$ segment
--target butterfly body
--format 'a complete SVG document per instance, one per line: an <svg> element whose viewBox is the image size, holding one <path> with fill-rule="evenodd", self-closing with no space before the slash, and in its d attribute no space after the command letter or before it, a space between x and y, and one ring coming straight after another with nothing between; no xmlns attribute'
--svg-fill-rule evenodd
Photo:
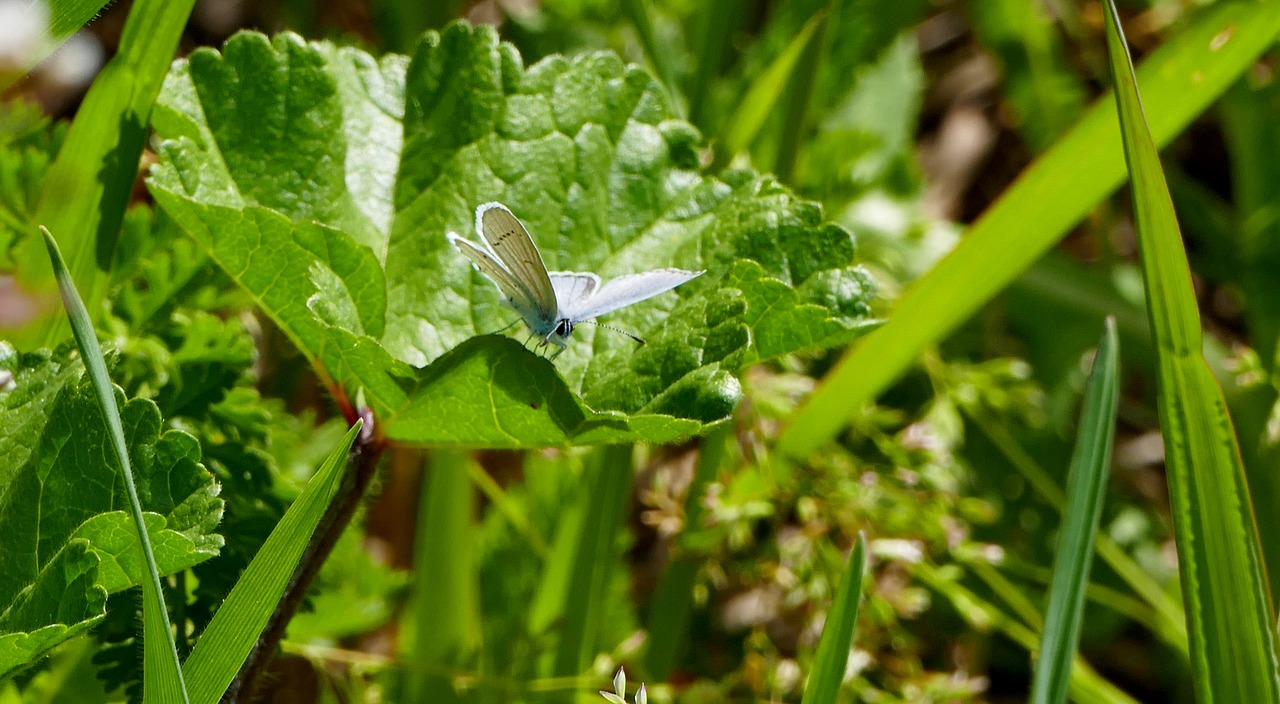
<svg viewBox="0 0 1280 704"><path fill-rule="evenodd" d="M530 235L517 218L504 206L498 203L485 203L477 208L475 218L476 231L485 247L452 233L447 236L455 247L498 287L508 305L519 314L532 334L541 339L539 346L554 344L558 347L552 358L564 350L576 325L665 292L702 274L678 269L664 269L618 277L602 285L600 277L586 272L549 272Z"/></svg>

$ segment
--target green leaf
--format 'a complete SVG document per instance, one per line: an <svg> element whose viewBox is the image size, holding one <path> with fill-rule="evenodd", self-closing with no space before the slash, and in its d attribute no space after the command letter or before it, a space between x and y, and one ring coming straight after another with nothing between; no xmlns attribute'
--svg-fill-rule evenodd
<svg viewBox="0 0 1280 704"><path fill-rule="evenodd" d="M607 54L549 58L527 69L490 28L458 24L424 38L413 58L391 55L378 60L353 49L244 32L228 41L222 54L202 49L174 67L154 118L163 157L148 183L159 203L267 313L331 383L341 401L362 390L389 439L455 447L526 447L644 440L664 442L699 433L731 412L741 393L734 374L748 364L802 349L816 349L852 340L864 326L871 279L853 264L853 238L770 178L739 171L714 180L696 173L698 133L673 117L663 89L650 75ZM668 266L708 271L675 291L609 315L605 321L647 338L643 347L612 331L586 326L554 366L509 338L486 336L516 319L490 283L448 244L445 233L472 234L475 205L495 199L508 205L531 231L551 269L589 270L608 277Z"/></svg>
<svg viewBox="0 0 1280 704"><path fill-rule="evenodd" d="M1158 398L1181 583L1186 604L1196 696L1199 702L1280 702L1280 673L1277 668L1276 619L1267 589L1257 528L1241 458L1223 393L1203 355L1199 312L1180 232L1154 140L1150 132L1114 4L1109 2L1107 16L1108 51L1128 168L1151 328L1156 342L1160 384Z"/></svg>
<svg viewBox="0 0 1280 704"><path fill-rule="evenodd" d="M866 569L866 538L860 532L848 561L844 576L835 595L832 606L825 621L811 672L803 694L802 704L834 704L844 679L861 601L863 577Z"/></svg>
<svg viewBox="0 0 1280 704"><path fill-rule="evenodd" d="M957 247L930 272L914 282L898 302L890 320L851 349L792 420L779 441L782 451L801 457L835 436L855 410L873 399L914 362L921 351L940 340L1012 281L1122 182L1125 176L1113 103L1105 99L1094 106L1055 146L1029 167L1014 185L973 225ZM1140 71L1140 81L1153 117L1152 130L1158 144L1167 143L1250 66L1280 33L1280 13L1273 2L1218 2L1146 59Z"/></svg>
<svg viewBox="0 0 1280 704"><path fill-rule="evenodd" d="M1110 466L1119 396L1118 341L1115 320L1108 318L1096 354L1092 371L1086 385L1080 427L1067 480L1067 497L1063 523L1055 554L1052 582L1031 698L1035 704L1066 703L1072 664L1078 641L1092 560L1092 549L1100 520Z"/></svg>
<svg viewBox="0 0 1280 704"><path fill-rule="evenodd" d="M359 419L328 456L284 515L219 609L183 667L193 704L212 704L219 701L260 636L293 575L319 521L338 488L351 448L363 425Z"/></svg>
<svg viewBox="0 0 1280 704"><path fill-rule="evenodd" d="M0 673L6 672L74 634L103 613L106 594L141 583L142 566L119 467L114 461L102 413L81 365L70 357L69 350L22 355L0 342L0 377L10 373L12 380L0 394L0 486L6 487L0 502L0 565L0 603L12 604L0 617L0 638L9 643L8 657L0 661ZM137 398L125 402L117 389L121 419L161 574L172 574L216 555L223 540L212 532L221 517L222 503L211 475L199 464L200 449L193 437L178 431L164 431L155 403Z"/></svg>
<svg viewBox="0 0 1280 704"><path fill-rule="evenodd" d="M67 253L69 271L85 297L87 310L97 313L105 296L109 268L122 220L135 183L152 107L195 0L139 0L131 6L117 53L94 81L43 184L33 223L57 232ZM24 289L36 292L51 289L43 242L36 236L24 237L15 256L17 278ZM47 316L20 330L15 341L25 348L56 345L66 337L69 330L63 318L50 310ZM36 234L29 224L27 235Z"/></svg>

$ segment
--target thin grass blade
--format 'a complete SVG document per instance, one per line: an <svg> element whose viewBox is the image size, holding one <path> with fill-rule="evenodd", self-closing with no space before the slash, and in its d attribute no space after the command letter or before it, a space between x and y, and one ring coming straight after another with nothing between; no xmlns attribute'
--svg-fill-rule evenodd
<svg viewBox="0 0 1280 704"><path fill-rule="evenodd" d="M651 13L648 6L648 0L621 0L621 9L634 28L647 57L655 72L661 79L667 90L673 108L678 115L684 118L687 114L686 100L679 92L675 71L670 59L671 51L661 46L655 30Z"/></svg>
<svg viewBox="0 0 1280 704"><path fill-rule="evenodd" d="M1092 550L1101 516L1111 459L1119 397L1118 340L1115 321L1108 317L1095 357L1092 371L1086 385L1080 428L1067 481L1066 507L1056 553L1039 658L1036 668L1031 699L1034 704L1062 704L1067 700L1071 669L1078 641L1092 561Z"/></svg>
<svg viewBox="0 0 1280 704"><path fill-rule="evenodd" d="M1016 183L970 229L957 248L905 292L887 323L856 342L784 430L778 447L786 453L801 458L832 438L845 426L854 411L880 394L913 364L923 350L941 340L1018 276L1125 179L1114 103L1108 97L1095 104L1075 127L1023 173ZM1223 2L1206 9L1182 32L1148 57L1138 73L1153 120L1151 128L1157 144L1166 144L1242 75L1274 41L1280 29L1280 2Z"/></svg>
<svg viewBox="0 0 1280 704"><path fill-rule="evenodd" d="M311 478L268 537L217 612L185 663L184 669L193 704L214 704L220 700L257 641L293 575L313 532L337 490L353 444L363 425L363 420L357 420Z"/></svg>
<svg viewBox="0 0 1280 704"><path fill-rule="evenodd" d="M41 230L72 330L87 372L96 391L125 483L131 514L139 536L139 543L147 573L142 580L144 603L143 613L144 703L188 702L187 693L162 591L159 574L134 480L115 393L91 319L66 267L58 246L48 229L42 226Z"/></svg>
<svg viewBox="0 0 1280 704"><path fill-rule="evenodd" d="M866 564L866 538L860 532L823 628L813 665L802 699L802 704L834 704L844 679L858 615L862 592L862 585Z"/></svg>
<svg viewBox="0 0 1280 704"><path fill-rule="evenodd" d="M1204 357L1199 314L1181 234L1154 141L1151 136L1115 7L1107 2L1107 42L1126 159L1131 176L1133 203L1150 323L1156 341L1160 384L1158 398L1165 449L1167 476L1191 646L1194 685L1198 702L1280 702L1280 669L1277 658L1275 613L1268 593L1256 525L1240 452L1220 387Z"/></svg>
<svg viewBox="0 0 1280 704"><path fill-rule="evenodd" d="M476 548L472 523L475 500L468 469L472 461L468 452L455 450L439 450L431 452L421 499L415 543L414 633L412 662L414 666L407 677L406 701L437 702L463 701L447 674L466 667L480 640L478 574L472 556Z"/></svg>
<svg viewBox="0 0 1280 704"><path fill-rule="evenodd" d="M588 490L580 494L580 500L586 502L576 542L572 543L573 554L563 595L563 620L557 630L558 639L553 666L553 676L574 677L586 669L595 653L598 625L603 617L612 568L617 561L616 547L618 535L624 524L624 510L630 494L633 476L631 445L609 445L596 448L586 463L584 477ZM557 541L557 550L564 545Z"/></svg>

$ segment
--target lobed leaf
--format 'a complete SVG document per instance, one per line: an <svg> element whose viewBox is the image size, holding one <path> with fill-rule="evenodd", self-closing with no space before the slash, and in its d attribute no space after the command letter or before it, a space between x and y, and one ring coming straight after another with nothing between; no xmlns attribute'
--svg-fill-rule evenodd
<svg viewBox="0 0 1280 704"><path fill-rule="evenodd" d="M372 57L354 49L244 32L228 41L221 54L202 49L176 64L162 92L153 125L165 142L149 183L158 202L276 322L344 399L362 389L390 439L434 445L523 447L684 438L729 415L741 392L733 374L747 364L795 351L839 344L857 336L865 322L871 280L853 264L854 243L847 231L823 223L818 206L799 200L770 178L741 170L713 180L697 173L696 130L674 118L664 90L649 74L603 52L569 59L556 56L529 67L489 29L457 24L426 36L413 56ZM486 336L516 319L494 288L448 244L446 232L472 235L474 206L493 199L507 204L528 226L551 270L595 271L605 278L668 266L708 271L675 291L611 314L606 321L647 338L640 349L623 335L585 325L554 367L511 340Z"/></svg>
<svg viewBox="0 0 1280 704"><path fill-rule="evenodd" d="M0 375L12 375L0 396L0 486L0 535L0 603L9 604L0 615L0 674L17 668L96 621L104 612L106 594L139 584L143 573L136 531L132 526L122 479L94 391L67 347L58 352L21 355L0 342ZM223 507L211 475L199 464L201 450L192 436L176 431L161 432L161 417L153 402L137 399L125 401L117 388L122 423L161 574L175 573L217 554L223 539L214 533Z"/></svg>

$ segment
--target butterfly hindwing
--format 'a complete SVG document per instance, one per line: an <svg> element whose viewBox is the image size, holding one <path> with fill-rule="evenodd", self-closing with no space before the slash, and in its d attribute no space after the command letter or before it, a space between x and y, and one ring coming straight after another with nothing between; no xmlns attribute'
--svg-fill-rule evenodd
<svg viewBox="0 0 1280 704"><path fill-rule="evenodd" d="M594 274L574 272L553 272L549 274L560 310L570 309L592 295L600 285L600 278Z"/></svg>

